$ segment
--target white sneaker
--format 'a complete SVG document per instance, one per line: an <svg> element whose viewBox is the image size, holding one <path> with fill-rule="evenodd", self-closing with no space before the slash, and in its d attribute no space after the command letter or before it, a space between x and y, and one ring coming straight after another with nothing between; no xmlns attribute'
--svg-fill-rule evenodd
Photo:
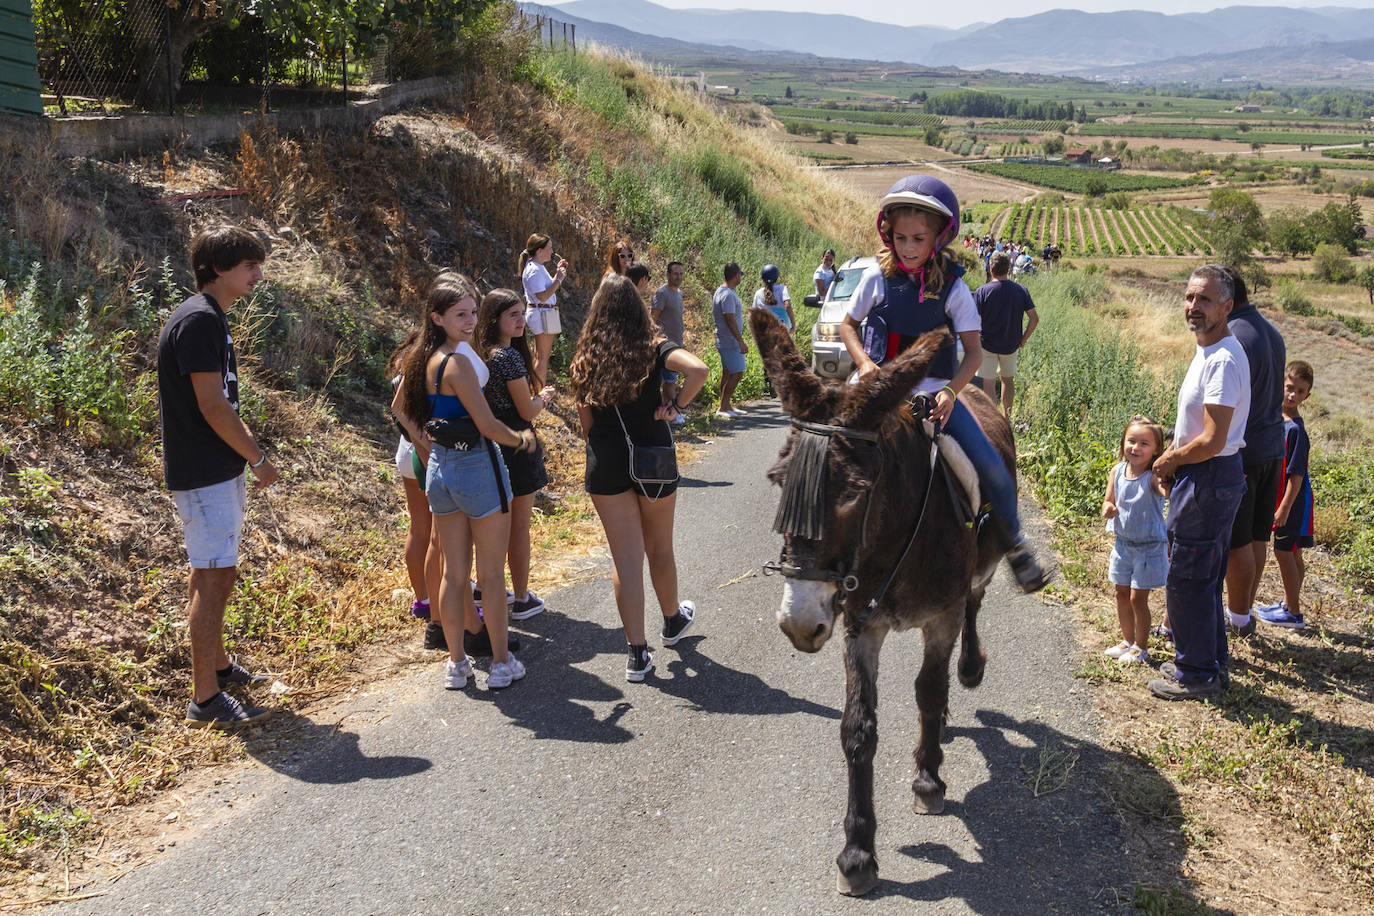
<svg viewBox="0 0 1374 916"><path fill-rule="evenodd" d="M723 420L730 420L735 418L736 414L730 411L716 411L715 418Z"/></svg>
<svg viewBox="0 0 1374 916"><path fill-rule="evenodd" d="M450 659L446 662L445 689L454 690L460 690L467 686L468 680L473 674L473 669L469 658L465 657L459 662L455 662Z"/></svg>
<svg viewBox="0 0 1374 916"><path fill-rule="evenodd" d="M488 689L500 689L510 686L514 681L522 679L526 675L526 670L522 663L511 653L505 663L494 662L491 666L487 682Z"/></svg>
<svg viewBox="0 0 1374 916"><path fill-rule="evenodd" d="M727 412L731 414L731 416L736 417L736 418L746 416L745 411L735 408Z"/></svg>
<svg viewBox="0 0 1374 916"><path fill-rule="evenodd" d="M1129 651L1133 646L1127 641L1124 640L1116 645L1105 650L1103 654L1110 658L1119 659Z"/></svg>
<svg viewBox="0 0 1374 916"><path fill-rule="evenodd" d="M1127 651L1117 658L1117 663L1123 665L1131 665L1147 663L1149 660L1148 652L1138 646L1132 645Z"/></svg>

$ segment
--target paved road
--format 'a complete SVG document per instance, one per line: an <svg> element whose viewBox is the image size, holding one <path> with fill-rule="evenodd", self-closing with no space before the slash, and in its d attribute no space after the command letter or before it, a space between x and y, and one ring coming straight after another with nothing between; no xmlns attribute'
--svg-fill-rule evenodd
<svg viewBox="0 0 1374 916"><path fill-rule="evenodd" d="M155 861L100 889L107 894L67 907L68 912L354 913L853 912L1006 913L1112 911L1129 899L1132 877L1121 864L1121 836L1100 781L1113 756L1094 744L1087 698L1070 674L1076 656L1066 615L1035 598L1013 597L1002 574L984 609L982 628L991 658L983 687L952 692L953 729L942 774L950 786L946 814L918 817L911 812L910 769L917 727L911 684L919 664L919 634L895 634L887 643L880 680L880 739L876 769L880 886L862 902L841 897L833 889L846 789L838 736L844 672L837 642L813 656L794 651L773 622L782 584L756 574L780 543L770 529L777 492L762 480L785 429L776 409L757 408L709 447L680 492L678 527L683 594L699 604L700 624L677 648L658 648L656 677L639 686L623 681L623 647L607 575L550 596L551 611L526 622L527 679L505 692L445 692L439 662L381 682L318 720L275 725L318 737L303 741L249 743L259 760L186 805L179 826L201 824ZM1035 797L1030 776L1042 763L1074 763L1065 788Z"/></svg>

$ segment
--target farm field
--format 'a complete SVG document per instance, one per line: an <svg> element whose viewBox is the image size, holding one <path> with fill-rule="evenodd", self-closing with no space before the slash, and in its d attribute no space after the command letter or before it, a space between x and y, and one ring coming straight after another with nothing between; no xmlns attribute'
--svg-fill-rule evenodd
<svg viewBox="0 0 1374 916"><path fill-rule="evenodd" d="M1086 193L1090 181L1103 181L1107 191L1123 190L1128 191L1154 190L1184 186L1193 182L1185 178L1173 178L1122 172L1025 163L989 162L968 165L970 169L1074 193Z"/></svg>
<svg viewBox="0 0 1374 916"><path fill-rule="evenodd" d="M989 222L989 231L998 238L1029 241L1035 250L1052 243L1059 245L1065 257L1129 256L1205 256L1211 253L1210 247L1174 208L1136 207L1120 210L1086 206L1069 201L1055 202L1037 199L1013 204L997 213Z"/></svg>

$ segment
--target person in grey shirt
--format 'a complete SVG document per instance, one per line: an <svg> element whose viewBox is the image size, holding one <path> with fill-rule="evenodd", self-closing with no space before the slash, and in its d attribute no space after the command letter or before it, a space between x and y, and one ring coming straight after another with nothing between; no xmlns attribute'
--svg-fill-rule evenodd
<svg viewBox="0 0 1374 916"><path fill-rule="evenodd" d="M650 308L652 317L666 338L679 346L683 345L684 329L684 304L680 288L684 274L684 265L678 261L670 261L667 270L667 282L655 291ZM663 389L665 402L674 400L677 389L677 373L664 369L663 374ZM674 425L683 425L686 415L679 413L673 421Z"/></svg>
<svg viewBox="0 0 1374 916"><path fill-rule="evenodd" d="M715 344L720 356L722 373L720 406L716 417L720 419L730 419L739 416L743 413L732 406L731 398L746 369L746 355L749 349L742 335L742 304L735 290L742 278L742 271L737 263L731 262L724 267L724 281L716 290L713 296L713 316L715 327Z"/></svg>

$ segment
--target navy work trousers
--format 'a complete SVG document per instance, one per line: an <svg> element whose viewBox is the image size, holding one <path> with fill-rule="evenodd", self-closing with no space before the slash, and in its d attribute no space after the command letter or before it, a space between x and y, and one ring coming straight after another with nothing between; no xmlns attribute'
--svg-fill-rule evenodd
<svg viewBox="0 0 1374 916"><path fill-rule="evenodd" d="M1179 680L1186 682L1208 681L1218 676L1227 659L1225 619L1222 597L1232 525L1246 486L1240 454L1232 455L1178 468L1170 498L1167 532L1170 559L1166 590L1166 602L1176 650L1175 663Z"/></svg>

